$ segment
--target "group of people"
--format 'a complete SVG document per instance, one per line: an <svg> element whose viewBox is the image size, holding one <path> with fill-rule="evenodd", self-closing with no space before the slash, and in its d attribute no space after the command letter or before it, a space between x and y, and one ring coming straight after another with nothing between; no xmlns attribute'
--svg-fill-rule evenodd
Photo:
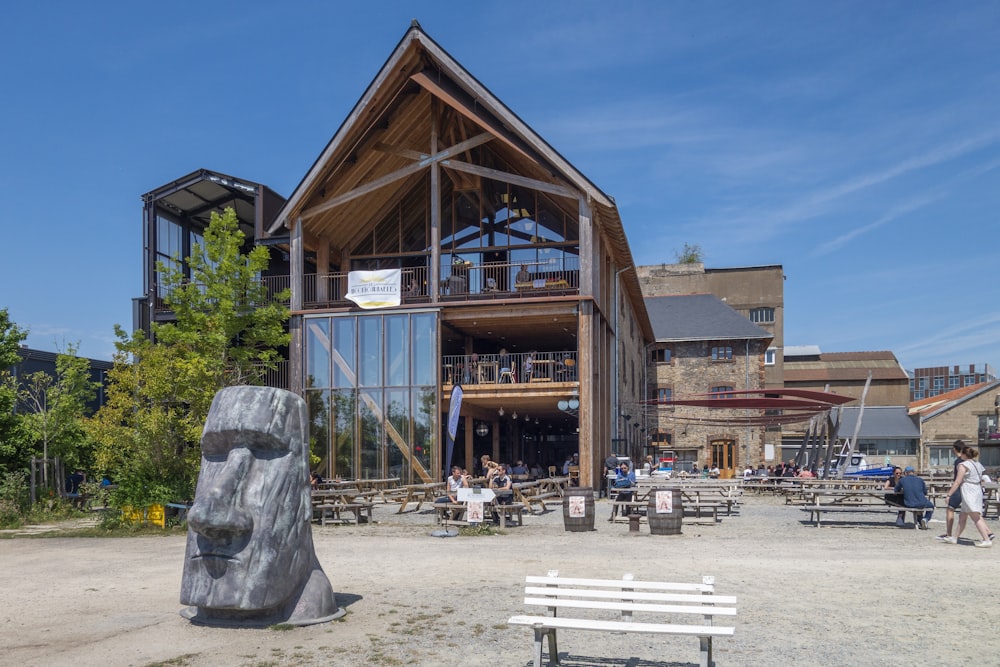
<svg viewBox="0 0 1000 667"><path fill-rule="evenodd" d="M955 455L953 482L948 492L948 502L946 512L946 533L936 538L943 543L956 544L968 521L972 521L982 539L974 542L976 547L985 548L991 547L995 537L990 531L983 518L984 504L984 495L982 484L989 480L984 467L977 459L979 453L975 448L968 446L961 440L957 440L952 444ZM955 512L959 513L957 528L953 533Z"/></svg>

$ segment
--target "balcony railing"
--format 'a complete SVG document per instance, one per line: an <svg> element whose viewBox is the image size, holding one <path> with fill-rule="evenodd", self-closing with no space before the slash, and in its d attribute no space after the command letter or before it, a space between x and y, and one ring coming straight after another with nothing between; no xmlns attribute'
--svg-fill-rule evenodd
<svg viewBox="0 0 1000 667"><path fill-rule="evenodd" d="M577 293L579 289L579 271L575 269L559 270L542 270L546 264L528 265L505 263L489 263L478 265L462 263L442 266L439 287L439 300L448 302L541 297ZM305 308L320 308L352 304L345 297L348 281L348 272L336 272L325 274L308 274L303 277L303 304ZM402 268L401 285L401 301L403 305L429 302L431 293L429 270L425 267Z"/></svg>
<svg viewBox="0 0 1000 667"><path fill-rule="evenodd" d="M491 385L533 382L577 382L577 351L555 351L549 352L502 354L447 355L442 358L442 376L444 385L458 384L465 385Z"/></svg>

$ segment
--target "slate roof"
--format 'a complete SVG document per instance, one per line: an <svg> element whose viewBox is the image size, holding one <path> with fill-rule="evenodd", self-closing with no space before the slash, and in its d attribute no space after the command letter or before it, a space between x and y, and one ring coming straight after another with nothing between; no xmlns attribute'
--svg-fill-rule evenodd
<svg viewBox="0 0 1000 667"><path fill-rule="evenodd" d="M863 414L859 438L920 438L920 430L917 418L910 416L906 406L866 406ZM842 416L838 428L838 437L852 437L860 410L859 407L833 408L831 414L836 420L838 411L842 411Z"/></svg>
<svg viewBox="0 0 1000 667"><path fill-rule="evenodd" d="M671 342L701 340L725 340L772 339L773 335L755 324L712 294L644 297L644 301L657 342Z"/></svg>

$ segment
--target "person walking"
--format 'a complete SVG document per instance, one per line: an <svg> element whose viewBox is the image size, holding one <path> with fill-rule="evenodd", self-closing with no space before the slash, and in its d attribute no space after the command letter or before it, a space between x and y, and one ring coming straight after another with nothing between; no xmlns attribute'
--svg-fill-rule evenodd
<svg viewBox="0 0 1000 667"><path fill-rule="evenodd" d="M964 446L960 453L961 463L958 468L956 478L948 492L948 496L960 490L961 494L961 510L955 535L947 537L942 541L946 543L957 544L958 538L964 530L967 519L971 518L982 539L974 543L975 547L988 548L992 546L991 533L982 517L983 505L983 495L982 484L985 468L974 459L978 458L978 450L969 446Z"/></svg>

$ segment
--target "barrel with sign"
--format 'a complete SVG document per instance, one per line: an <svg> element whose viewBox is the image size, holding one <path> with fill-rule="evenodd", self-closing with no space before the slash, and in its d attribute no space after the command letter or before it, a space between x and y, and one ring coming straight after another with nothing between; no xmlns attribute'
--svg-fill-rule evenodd
<svg viewBox="0 0 1000 667"><path fill-rule="evenodd" d="M584 532L594 530L595 522L595 507L593 489L589 487L570 487L565 490L563 500L563 513L565 530L572 532Z"/></svg>
<svg viewBox="0 0 1000 667"><path fill-rule="evenodd" d="M647 512L647 518L651 535L680 535L683 515L682 495L680 489L668 489L658 488L650 491Z"/></svg>

